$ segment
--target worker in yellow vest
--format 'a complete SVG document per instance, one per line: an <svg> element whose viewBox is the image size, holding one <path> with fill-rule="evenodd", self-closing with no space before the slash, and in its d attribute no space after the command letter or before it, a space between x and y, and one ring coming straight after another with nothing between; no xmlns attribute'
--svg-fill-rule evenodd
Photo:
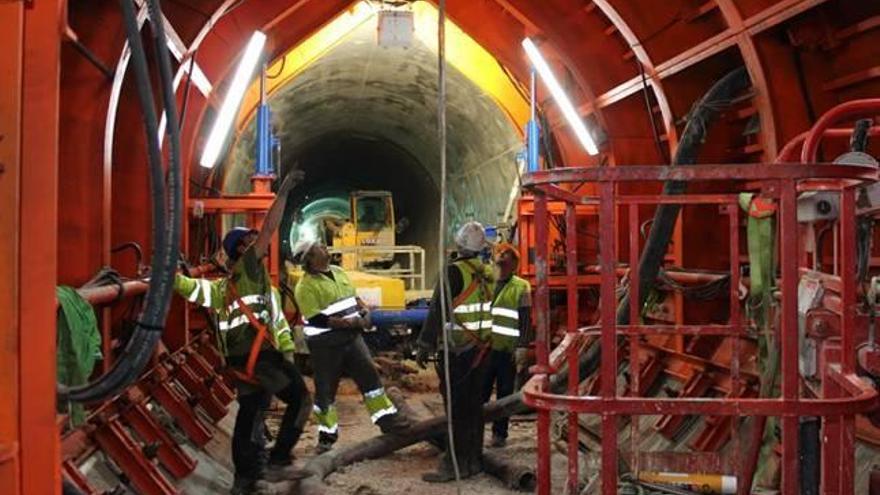
<svg viewBox="0 0 880 495"><path fill-rule="evenodd" d="M258 493L257 481L262 478L273 480L302 477L306 473L292 468L291 452L301 435L309 413L310 397L301 375L293 363L294 346L289 325L283 313L279 291L273 286L263 261L269 250L272 236L280 223L289 193L304 177L300 171L294 170L285 177L270 208L261 231L235 227L224 236L223 247L229 262L230 276L216 280L196 279L177 273L174 286L176 291L190 302L214 310L219 331L219 342L237 389L238 409L232 439L232 455L235 473L232 495L244 495ZM274 395L287 404L275 443L264 466L263 417Z"/></svg>
<svg viewBox="0 0 880 495"><path fill-rule="evenodd" d="M431 355L437 353L437 370L441 380L441 392L450 405L455 455L463 478L474 476L482 471L483 431L482 392L492 325L491 304L494 288L492 269L480 259L480 252L488 246L483 226L477 222L469 222L462 226L456 234L457 255L446 267L451 318L443 329L439 286L435 289L429 312L418 339L417 363L424 369ZM451 450L447 448L437 471L423 475L423 480L430 482L447 482L455 479ZM452 396L445 395L445 369L442 352L436 353L444 330L449 342L449 380Z"/></svg>
<svg viewBox="0 0 880 495"><path fill-rule="evenodd" d="M517 369L525 366L528 345L532 340L530 319L531 303L531 288L529 282L516 275L519 263L519 253L511 244L505 243L496 247L495 262L497 273L492 310L491 350L488 357L488 362L483 391L483 401L488 403L494 387L497 400L514 393ZM491 447L505 447L508 434L509 419L506 417L493 422Z"/></svg>
<svg viewBox="0 0 880 495"><path fill-rule="evenodd" d="M316 397L314 411L319 426L318 453L329 451L338 438L338 415L334 400L343 372L354 380L364 397L365 404L373 423L379 426L383 433L397 433L409 428L409 422L398 411L386 393L362 334L363 330L370 327L369 311L356 295L355 288L342 268L330 264L330 256L325 246L317 241L301 241L293 249L294 262L303 264L305 273L294 289L296 304L304 320L304 329L314 375Z"/></svg>

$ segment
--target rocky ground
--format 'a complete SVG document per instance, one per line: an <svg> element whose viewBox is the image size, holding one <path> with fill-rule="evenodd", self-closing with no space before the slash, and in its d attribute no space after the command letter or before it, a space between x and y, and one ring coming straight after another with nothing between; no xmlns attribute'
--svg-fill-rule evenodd
<svg viewBox="0 0 880 495"><path fill-rule="evenodd" d="M464 493L495 495L518 493L509 489L499 480L485 473L457 484L429 484L421 481L421 474L435 469L440 459L440 451L426 443L420 443L394 453L384 458L357 463L332 474L326 479L328 495L411 495L416 492L420 495L434 495ZM424 418L443 413L442 401L437 393L437 380L434 371L420 371L410 367L396 367L384 377L386 386L397 386L418 415ZM372 425L357 389L350 380L343 380L337 399L340 422L340 439L337 445L341 447L359 442L378 434L378 428ZM486 448L502 457L527 466L534 466L535 446L534 420L529 417L513 418L507 447L490 450L487 445L492 437L487 426ZM299 459L304 460L314 455L317 441L317 428L311 424L294 452ZM271 431L276 420L270 418L269 425ZM555 471L565 472L561 467Z"/></svg>

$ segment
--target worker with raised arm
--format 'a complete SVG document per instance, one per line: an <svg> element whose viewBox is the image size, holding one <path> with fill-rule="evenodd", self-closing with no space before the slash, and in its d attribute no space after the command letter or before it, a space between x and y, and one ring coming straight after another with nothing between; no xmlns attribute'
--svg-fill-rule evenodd
<svg viewBox="0 0 880 495"><path fill-rule="evenodd" d="M491 347L483 389L483 401L488 403L494 387L497 400L514 393L517 371L526 365L527 349L533 338L531 330L531 288L529 282L516 275L519 264L519 253L511 244L503 243L496 247L495 262L497 277L492 305ZM505 417L494 421L492 431L492 447L505 447L508 434L509 419Z"/></svg>
<svg viewBox="0 0 880 495"><path fill-rule="evenodd" d="M270 480L302 477L303 473L293 468L291 452L301 435L309 414L310 398L301 375L293 363L294 345L290 327L283 313L279 291L273 286L263 261L269 251L272 236L279 226L289 193L303 178L302 171L294 170L283 179L260 231L238 227L231 230L224 237L223 248L228 258L229 276L218 280L196 279L178 274L175 280L175 290L190 302L213 310L217 317L219 340L227 366L236 383L238 408L232 440L232 457L236 473L231 494L242 495L257 493L257 481L262 478ZM271 402L272 396L276 396L287 405L274 445L264 462L263 416Z"/></svg>
<svg viewBox="0 0 880 495"><path fill-rule="evenodd" d="M330 264L330 256L325 246L318 241L300 241L293 250L294 262L301 263L305 272L294 290L296 303L304 322L304 331L314 372L315 390L315 414L319 427L318 452L322 453L331 449L339 435L338 413L335 404L336 393L343 372L353 379L364 397L364 402L374 424L378 425L383 433L403 432L409 425L409 421L400 414L386 393L362 334L363 330L370 327L369 309L356 296L355 288L343 268Z"/></svg>
<svg viewBox="0 0 880 495"><path fill-rule="evenodd" d="M484 376L486 372L492 322L491 310L494 282L491 267L480 259L480 253L488 244L483 226L477 222L469 222L460 227L454 239L458 249L456 258L446 266L446 274L448 281L448 301L447 308L451 308L451 321L447 321L446 330L449 341L449 382L452 395L446 396L446 381L443 352L436 352L441 344L443 329L439 285L435 289L429 312L418 339L417 363L424 369L431 355L437 354L437 372L441 380L440 389L452 413L454 450L462 479L482 472L483 426L482 401ZM455 479L452 451L447 447L437 472L423 474L423 480L430 482L447 482Z"/></svg>

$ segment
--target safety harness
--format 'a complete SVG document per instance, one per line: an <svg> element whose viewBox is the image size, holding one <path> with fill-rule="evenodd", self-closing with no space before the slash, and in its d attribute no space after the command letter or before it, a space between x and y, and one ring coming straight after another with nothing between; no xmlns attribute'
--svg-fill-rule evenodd
<svg viewBox="0 0 880 495"><path fill-rule="evenodd" d="M480 270L469 260L462 260L472 271L472 279L469 285L457 296L453 299L452 304L453 308L457 307L464 303L477 289L480 289L484 298L491 301L491 295L489 292L486 277L482 270ZM471 366L471 369L477 368L491 347L491 340L487 341L483 341L477 333L467 328L461 320L453 312L453 318L456 324L460 326L465 337L478 348L478 352Z"/></svg>
<svg viewBox="0 0 880 495"><path fill-rule="evenodd" d="M254 378L255 367L263 343L268 339L271 344L277 347L274 337L268 330L266 326L256 317L250 307L243 302L233 281L229 279L228 287L231 294L238 304L240 309L244 313L251 325L257 332L250 349L244 373L230 367L228 369L230 373L236 378L247 383L255 384L259 382Z"/></svg>

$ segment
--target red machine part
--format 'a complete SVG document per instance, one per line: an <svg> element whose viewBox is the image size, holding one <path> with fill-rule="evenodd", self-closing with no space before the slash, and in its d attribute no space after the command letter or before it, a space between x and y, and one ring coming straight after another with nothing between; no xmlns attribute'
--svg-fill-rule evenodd
<svg viewBox="0 0 880 495"><path fill-rule="evenodd" d="M526 402L538 409L538 493L550 494L549 417L550 410L602 415L602 493L617 493L618 439L619 417L645 415L706 415L731 418L750 416L782 416L782 492L796 493L798 484L798 415L822 416L826 440L823 444L823 492L852 493L854 466L854 416L877 407L877 391L854 374L856 327L854 188L852 184L876 179L876 171L860 167L814 165L738 166L710 166L674 168L637 166L591 169L561 169L534 173L524 181L535 194L536 270L537 277L536 316L538 335L536 375L524 389ZM663 204L724 204L731 236L729 260L731 278L729 298L730 317L727 324L666 326L630 325L621 328L615 324L617 279L616 218L627 219L620 210L629 209L630 217L622 223L631 238L638 233L638 215L631 213L643 205ZM547 392L547 374L566 360L576 363L578 345L569 345L565 354L554 353L551 361L548 348L549 338L548 216L546 204L549 198L571 204L595 204L599 209L600 299L600 320L597 326L579 331L570 327L568 333L599 334L601 347L599 396L580 396L570 383L566 395ZM740 260L738 191L752 189L778 202L782 277L781 296L782 398L751 398L742 391L738 345L744 334L738 294ZM843 312L840 318L839 350L826 345L823 385L817 398L805 398L799 389L797 320L798 240L796 217L796 194L822 178L821 187L838 189L842 196L840 263L837 280ZM728 395L716 398L700 397L653 398L617 396L617 382L620 342L617 337L628 335L631 373L638 377L640 345L636 335L650 336L670 333L682 335L715 335L732 337L733 349L730 353ZM688 194L673 198L619 194L623 184L657 182L665 180L722 183L734 191L714 194ZM598 183L599 196L578 196L559 188L559 183ZM731 463L742 481L749 481L741 471L742 455L737 441ZM719 442L720 432L709 431L699 442L706 445ZM578 452L569 445L569 472L578 461ZM638 260L638 244L632 242L629 257L630 264ZM638 287L637 270L629 270L629 287ZM696 378L691 391L709 389ZM633 298L630 308L639 307Z"/></svg>
<svg viewBox="0 0 880 495"><path fill-rule="evenodd" d="M129 433L119 420L115 419L109 419L95 430L94 435L95 440L102 451L106 452L111 458L129 478L138 492L147 495L176 495L180 492L167 480L158 468L143 452L143 448Z"/></svg>

